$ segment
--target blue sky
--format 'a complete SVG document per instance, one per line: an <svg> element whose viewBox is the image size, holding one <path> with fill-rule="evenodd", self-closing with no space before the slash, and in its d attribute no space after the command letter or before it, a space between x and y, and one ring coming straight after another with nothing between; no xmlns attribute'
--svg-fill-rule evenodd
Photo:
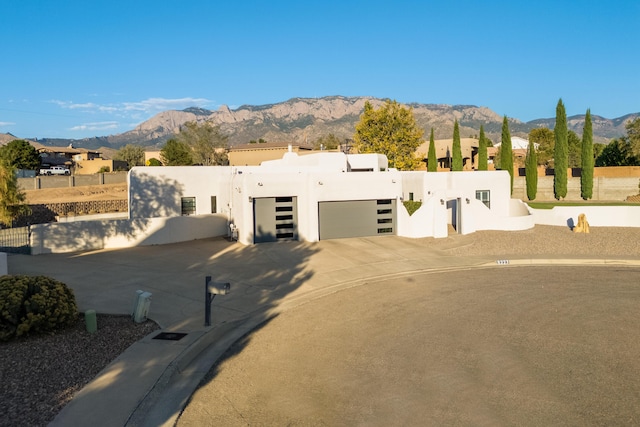
<svg viewBox="0 0 640 427"><path fill-rule="evenodd" d="M583 1L553 0L523 1L434 0L398 1L238 1L100 0L4 0L0 5L0 133L8 132L23 138L79 138L122 133L161 111L196 106L214 110L224 103L234 109L243 104L260 105L280 102L294 97L351 96L374 96L406 102L479 105L523 121L554 116L557 100L562 97L568 115L582 114L590 107L592 114L612 118L640 111L640 60L636 50L640 43L640 0Z"/></svg>

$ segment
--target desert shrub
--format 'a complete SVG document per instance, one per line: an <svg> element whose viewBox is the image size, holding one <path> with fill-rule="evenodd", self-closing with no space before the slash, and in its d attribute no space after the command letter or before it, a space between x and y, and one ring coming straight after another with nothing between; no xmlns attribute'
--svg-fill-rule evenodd
<svg viewBox="0 0 640 427"><path fill-rule="evenodd" d="M155 158L151 158L147 161L147 165L150 166L162 166L162 162L159 160Z"/></svg>
<svg viewBox="0 0 640 427"><path fill-rule="evenodd" d="M98 171L98 173L109 173L110 171L110 167L108 166L102 166Z"/></svg>
<svg viewBox="0 0 640 427"><path fill-rule="evenodd" d="M28 334L34 334L52 331L72 325L77 321L78 313L75 297L72 290L63 283L49 277L41 276L6 275L0 277L0 341L5 341Z"/></svg>
<svg viewBox="0 0 640 427"><path fill-rule="evenodd" d="M404 201L403 203L408 212L410 216L421 207L422 203L423 202L410 200L408 201Z"/></svg>

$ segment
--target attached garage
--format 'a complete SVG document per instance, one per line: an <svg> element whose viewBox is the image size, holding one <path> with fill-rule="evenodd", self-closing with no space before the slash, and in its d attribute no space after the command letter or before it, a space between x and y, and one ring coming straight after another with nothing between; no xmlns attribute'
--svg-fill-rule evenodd
<svg viewBox="0 0 640 427"><path fill-rule="evenodd" d="M297 225L297 197L268 197L266 198L253 198L254 228L254 243L271 242L286 240L298 240Z"/></svg>
<svg viewBox="0 0 640 427"><path fill-rule="evenodd" d="M318 202L319 228L319 236L320 240L340 238L359 237L382 235L396 235L396 199L379 199L377 200L339 201Z"/></svg>

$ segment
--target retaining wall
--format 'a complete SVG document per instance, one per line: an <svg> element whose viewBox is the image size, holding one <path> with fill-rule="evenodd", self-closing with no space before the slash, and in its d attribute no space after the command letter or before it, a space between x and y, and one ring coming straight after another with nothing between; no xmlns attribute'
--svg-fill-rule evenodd
<svg viewBox="0 0 640 427"><path fill-rule="evenodd" d="M30 190L85 186L94 185L125 183L127 182L127 172L114 172L112 173L100 173L89 175L53 176L38 176L30 178L18 178L18 187L22 190Z"/></svg>
<svg viewBox="0 0 640 427"><path fill-rule="evenodd" d="M57 217L61 217L92 214L97 214L119 212L128 213L128 200L107 200L105 201L93 201L77 202L55 203L39 204L29 205L31 211L30 215L22 217L15 221L14 226L25 226L28 224L39 224L51 222L55 222Z"/></svg>
<svg viewBox="0 0 640 427"><path fill-rule="evenodd" d="M593 196L591 200L598 201L624 201L627 197L639 194L640 192L639 186L640 178L636 177L594 177L593 182ZM535 201L555 200L553 188L554 186L554 176L545 176L543 177L538 177L538 185ZM582 200L581 195L581 185L579 177L569 177L567 181L567 195L565 200ZM523 177L514 177L514 183L512 197L525 201L529 201L526 194L526 179Z"/></svg>

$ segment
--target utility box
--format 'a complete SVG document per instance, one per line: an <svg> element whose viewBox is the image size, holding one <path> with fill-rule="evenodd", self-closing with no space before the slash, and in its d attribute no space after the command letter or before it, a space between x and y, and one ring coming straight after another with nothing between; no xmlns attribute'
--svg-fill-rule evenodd
<svg viewBox="0 0 640 427"><path fill-rule="evenodd" d="M147 318L150 307L151 298L152 294L141 290L138 290L135 297L132 315L133 320L137 323L141 323L147 320Z"/></svg>
<svg viewBox="0 0 640 427"><path fill-rule="evenodd" d="M8 264L7 253L1 252L0 253L0 276L9 274L8 273Z"/></svg>

